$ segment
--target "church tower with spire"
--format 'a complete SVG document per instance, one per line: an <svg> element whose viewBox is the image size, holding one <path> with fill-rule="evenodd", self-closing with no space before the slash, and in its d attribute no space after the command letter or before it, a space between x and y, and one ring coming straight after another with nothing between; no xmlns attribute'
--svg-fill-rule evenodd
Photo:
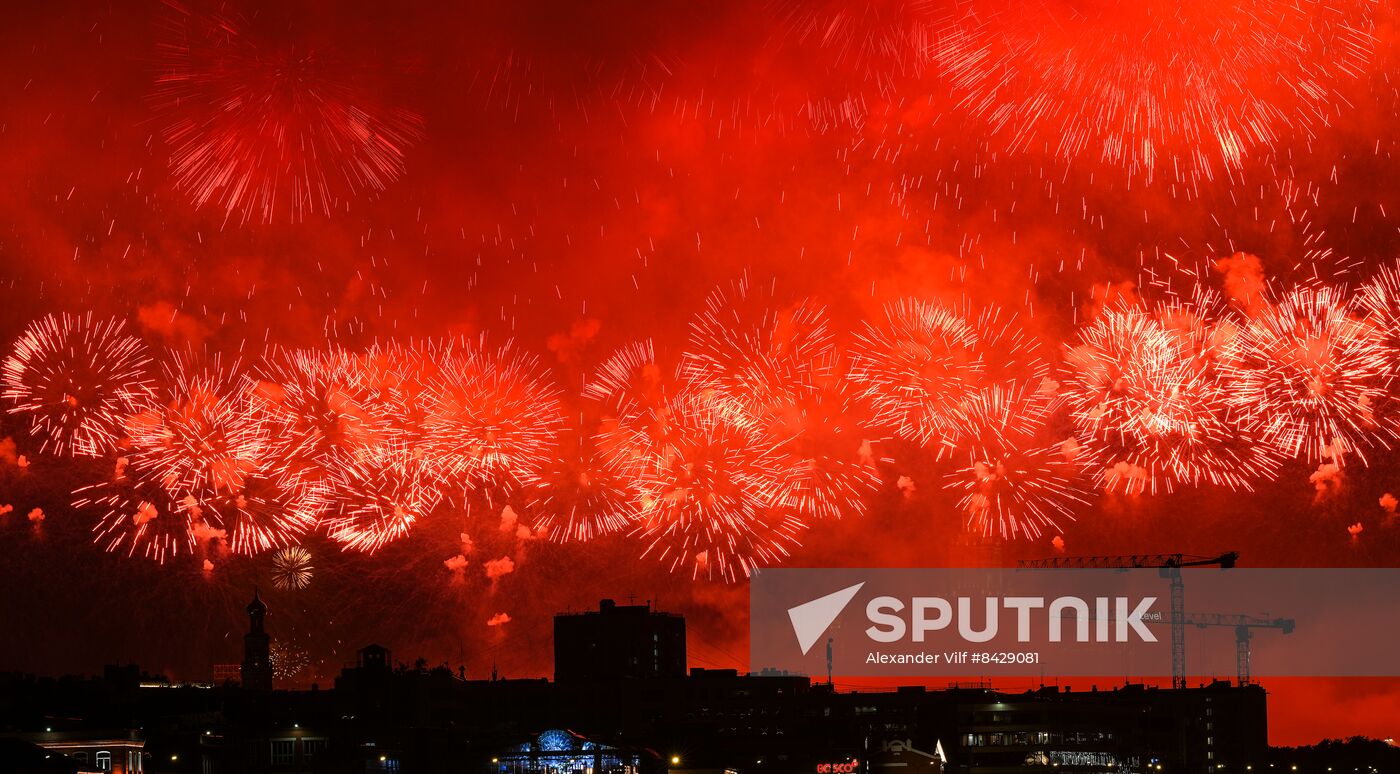
<svg viewBox="0 0 1400 774"><path fill-rule="evenodd" d="M254 596L246 609L249 619L249 630L244 639L244 658L240 668L242 686L245 690L268 691L272 690L272 667L270 659L270 639L264 628L264 620L267 609L265 604L261 601L255 588Z"/></svg>

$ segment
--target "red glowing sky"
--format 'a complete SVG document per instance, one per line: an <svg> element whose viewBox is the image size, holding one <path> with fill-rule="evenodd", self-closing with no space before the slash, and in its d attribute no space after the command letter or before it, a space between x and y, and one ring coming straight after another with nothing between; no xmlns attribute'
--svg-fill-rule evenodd
<svg viewBox="0 0 1400 774"><path fill-rule="evenodd" d="M330 198L301 212L290 199L197 203L171 159L182 147L171 125L193 120L197 135L246 103L201 112L193 97L216 99L227 82L200 78L172 92L156 86L176 57L199 54L205 6L42 4L7 9L0 53L0 333L7 342L47 312L91 310L124 319L153 346L257 355L265 346L324 347L484 332L537 353L566 393L615 348L642 336L677 350L709 290L748 271L793 295L819 298L845 331L905 295L1003 305L1057 352L1104 303L1242 251L1260 257L1264 276L1285 286L1316 278L1355 286L1400 256L1395 19L1366 0L1302 3L1317 14L1302 21L1261 0L1225 15L1210 2L1188 2L1170 36L1123 9L1179 3L1044 3L1064 33L1031 46L1006 2L964 3L987 27L949 18L955 3L872 0L856 3L608 3L556 2L234 4L240 40L259 56L218 62L234 74L312 56L321 96L366 108L392 128L396 110L421 117L398 138L403 174L375 167L385 190L343 184L355 160L326 148L287 175L329 181ZM314 594L271 594L271 630L304 650L323 679L368 640L386 641L398 654L522 676L549 672L549 616L632 594L688 614L693 666L745 666L747 588L671 575L623 536L577 545L481 543L514 561L515 571L497 578L445 570L446 551L430 529L367 560L325 557ZM0 613L19 636L0 643L0 669L90 671L119 657L187 679L206 679L210 663L235 660L240 607L266 567L224 556L155 565L93 547L89 522L67 507L69 490L101 475L103 464L41 456L16 417L0 425L0 502L15 509L0 518ZM1400 559L1400 530L1378 502L1400 484L1393 454L1381 451L1320 492L1298 461L1255 494L1189 487L1170 495L1101 497L1060 528L1068 553L1240 552L1247 566L1394 566ZM867 511L813 528L788 562L795 566L952 566L1007 563L1052 552L1050 535L993 546L967 537L931 460L903 455L884 469ZM1272 741L1303 744L1327 735L1394 735L1400 722L1400 682L1270 680ZM988 30L992 57L972 76L918 52L954 29ZM1114 134L1155 140L1155 157L1061 147L1066 133L1093 145ZM1226 163L1216 130L1246 122L1261 132ZM1079 53L1089 76L1059 80L1053 46ZM269 176L267 159L249 151L233 155L233 172ZM1193 661L1228 676L1232 654L1201 652ZM1158 104L1112 102L1113 86L1160 97ZM255 141L266 125L245 113L232 126ZM1206 269L1201 281L1228 291L1225 274Z"/></svg>

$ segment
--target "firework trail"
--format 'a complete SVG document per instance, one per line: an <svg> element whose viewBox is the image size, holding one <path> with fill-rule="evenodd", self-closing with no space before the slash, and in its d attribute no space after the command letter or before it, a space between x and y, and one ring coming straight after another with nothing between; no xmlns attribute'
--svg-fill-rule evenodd
<svg viewBox="0 0 1400 774"><path fill-rule="evenodd" d="M161 133L170 150L170 167L175 187L190 197L197 207L214 206L243 221L300 221L312 214L329 214L345 207L348 200L364 192L380 193L405 172L405 153L423 134L420 116L392 103L389 84L372 87L382 76L358 63L354 54L345 55L304 42L267 43L246 31L251 21L230 14L197 12L169 0L163 37L157 48L158 70L151 101L163 124Z"/></svg>
<svg viewBox="0 0 1400 774"><path fill-rule="evenodd" d="M779 23L781 35L801 45L817 47L829 53L830 66L836 71L853 72L873 80L880 86L887 86L893 77L921 74L929 61L929 51L939 30L947 21L933 4L919 0L859 0L855 2L802 2L798 0L772 0L769 4Z"/></svg>
<svg viewBox="0 0 1400 774"><path fill-rule="evenodd" d="M361 377L356 357L337 349L323 353L309 350L276 350L260 361L256 370L257 382L249 392L250 410L262 416L268 427L267 458L285 475L299 476L319 469L321 460L335 451L350 451L387 439L389 429L383 416L370 410L374 394Z"/></svg>
<svg viewBox="0 0 1400 774"><path fill-rule="evenodd" d="M640 494L639 523L633 531L648 543L644 555L654 555L674 571L690 567L692 576L716 577L731 581L761 565L772 564L787 555L805 525L798 516L780 505L781 494L779 458L755 426L702 393L687 390L668 401L662 408L629 412L606 433L605 446L635 478Z"/></svg>
<svg viewBox="0 0 1400 774"><path fill-rule="evenodd" d="M123 552L129 556L142 556L162 564L168 558L194 552L195 540L190 510L180 506L154 476L155 471L145 469L123 457L117 459L114 474L110 479L74 490L72 501L74 509L80 511L96 511L100 514L93 528L95 542L109 552Z"/></svg>
<svg viewBox="0 0 1400 774"><path fill-rule="evenodd" d="M604 453L590 434L576 430L563 435L555 454L550 456L536 482L527 490L526 509L534 518L536 527L555 542L586 541L599 536L623 531L631 527L637 513L638 499L634 484L615 456Z"/></svg>
<svg viewBox="0 0 1400 774"><path fill-rule="evenodd" d="M1386 397L1386 377L1396 356L1379 327L1353 315L1343 292L1336 287L1296 288L1271 307L1251 317L1241 331L1231 365L1232 387L1228 394L1232 406L1243 412L1251 412L1262 425L1263 438L1286 454L1313 464L1324 462L1342 464L1348 454L1364 461L1366 449L1376 446L1388 449L1395 439L1395 428L1377 421L1376 409Z"/></svg>
<svg viewBox="0 0 1400 774"><path fill-rule="evenodd" d="M266 427L248 408L246 378L238 374L237 362L225 367L217 357L209 366L199 366L189 358L176 357L166 365L161 403L130 418L128 424L133 463L150 470L175 500L190 496L203 501L241 490L246 477L258 468L265 445Z"/></svg>
<svg viewBox="0 0 1400 774"><path fill-rule="evenodd" d="M427 469L422 459L400 444L387 443L354 452L334 455L327 460L327 476L313 485L304 506L306 519L318 519L328 536L349 550L373 553L390 542L406 536L417 522L428 517L441 501L437 482Z"/></svg>
<svg viewBox="0 0 1400 774"><path fill-rule="evenodd" d="M859 396L871 406L873 422L892 428L901 438L932 449L940 456L948 453L958 437L958 407L981 385L983 372L978 355L976 332L960 314L938 302L906 298L886 306L883 320L878 324L866 323L850 356L851 378L858 384Z"/></svg>
<svg viewBox="0 0 1400 774"><path fill-rule="evenodd" d="M461 481L469 489L510 492L537 479L546 462L562 420L558 391L545 380L536 359L507 344L496 351L478 347L448 355L427 387L432 408L427 420L426 448L433 467L445 476Z"/></svg>
<svg viewBox="0 0 1400 774"><path fill-rule="evenodd" d="M221 493L199 502L206 519L223 527L227 533L228 548L237 554L254 555L295 543L317 526L313 516L302 505L310 495L311 483L306 479L278 472L271 473L255 472L246 476L238 489Z"/></svg>
<svg viewBox="0 0 1400 774"><path fill-rule="evenodd" d="M31 434L40 439L40 452L61 455L97 456L113 450L124 434L124 418L148 406L154 394L148 374L150 362L142 342L126 334L123 322L116 320L95 320L90 312L80 316L50 315L30 324L0 368L1 395L13 404L8 411L29 417Z"/></svg>
<svg viewBox="0 0 1400 774"><path fill-rule="evenodd" d="M694 388L714 391L736 408L760 417L785 400L782 396L797 385L814 381L814 372L831 362L835 346L824 307L807 300L784 304L777 296L773 281L757 284L747 274L729 286L716 289L707 297L704 310L691 322L689 347L682 357L680 371L683 381Z"/></svg>
<svg viewBox="0 0 1400 774"><path fill-rule="evenodd" d="M1310 137L1315 128L1333 121L1338 88L1362 73L1373 57L1376 41L1371 32L1378 5L1370 0L1264 0L1246 3L1184 2L1116 0L1091 6L1057 0L1045 3L969 2L952 11L927 51L934 65L951 86L960 106L984 122L991 136L1012 152L1042 153L1071 161L1102 162L1151 179L1156 170L1172 170L1177 179L1213 176L1217 172L1239 168L1247 155L1293 136Z"/></svg>

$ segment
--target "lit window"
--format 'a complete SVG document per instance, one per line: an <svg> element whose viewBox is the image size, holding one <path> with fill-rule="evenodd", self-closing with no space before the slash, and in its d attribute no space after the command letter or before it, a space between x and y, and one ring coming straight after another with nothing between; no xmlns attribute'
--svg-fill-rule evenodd
<svg viewBox="0 0 1400 774"><path fill-rule="evenodd" d="M110 751L103 751L96 752L95 762L98 769L104 771L111 771L112 767L112 757Z"/></svg>

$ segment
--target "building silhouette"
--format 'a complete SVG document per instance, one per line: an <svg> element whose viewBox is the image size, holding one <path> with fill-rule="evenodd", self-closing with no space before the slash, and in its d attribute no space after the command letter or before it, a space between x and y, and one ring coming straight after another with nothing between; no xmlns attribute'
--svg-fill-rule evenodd
<svg viewBox="0 0 1400 774"><path fill-rule="evenodd" d="M560 614L554 618L554 672L556 682L563 683L593 680L633 680L683 677L686 669L686 630L683 616L654 611L651 605L617 605L613 599L603 599L597 611Z"/></svg>
<svg viewBox="0 0 1400 774"><path fill-rule="evenodd" d="M267 609L255 589L254 596L245 609L249 618L249 629L244 638L244 657L240 667L241 684L244 689L252 691L271 691L273 678L270 650L270 639L265 630L265 617Z"/></svg>
<svg viewBox="0 0 1400 774"><path fill-rule="evenodd" d="M604 600L597 611L559 615L555 653L559 679L471 679L452 667L397 663L388 648L370 644L327 690L272 691L264 605L256 596L249 606L242 685L178 685L122 667L98 679L0 677L0 726L32 744L58 739L110 745L114 729L138 729L148 770L209 774L355 771L367 774L648 774L720 772L743 774L967 774L1001 774L1024 771L1064 774L1219 774L1269 770L1265 688L1218 681L1192 688L1163 688L1134 684L1080 691L1050 686L1024 691L998 691L985 684L841 691L820 678L777 672L747 674L729 669L684 669L684 621L643 606L618 606Z"/></svg>

